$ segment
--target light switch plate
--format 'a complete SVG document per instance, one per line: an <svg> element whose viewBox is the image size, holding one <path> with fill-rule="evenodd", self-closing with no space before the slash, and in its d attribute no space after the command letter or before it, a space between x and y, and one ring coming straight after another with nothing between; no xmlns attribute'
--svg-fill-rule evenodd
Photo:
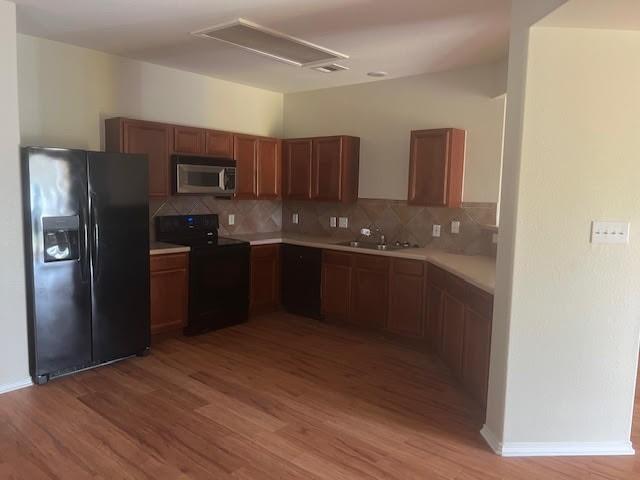
<svg viewBox="0 0 640 480"><path fill-rule="evenodd" d="M627 244L629 240L630 222L597 221L592 221L591 236L591 243L598 244Z"/></svg>
<svg viewBox="0 0 640 480"><path fill-rule="evenodd" d="M348 228L348 217L339 217L339 228L343 228L344 229Z"/></svg>
<svg viewBox="0 0 640 480"><path fill-rule="evenodd" d="M459 234L460 232L460 221L455 220L451 222L451 233L454 234Z"/></svg>
<svg viewBox="0 0 640 480"><path fill-rule="evenodd" d="M333 217L330 217L330 227L331 227L335 228L337 225L337 218L335 216L331 216Z"/></svg>
<svg viewBox="0 0 640 480"><path fill-rule="evenodd" d="M228 217L228 225L232 226L233 225L235 224L235 214L229 214Z"/></svg>
<svg viewBox="0 0 640 480"><path fill-rule="evenodd" d="M293 213L292 216L292 223L294 224L298 224L299 222L299 214L297 213Z"/></svg>
<svg viewBox="0 0 640 480"><path fill-rule="evenodd" d="M441 235L441 225L435 224L434 223L432 230L432 236L435 237L440 237Z"/></svg>

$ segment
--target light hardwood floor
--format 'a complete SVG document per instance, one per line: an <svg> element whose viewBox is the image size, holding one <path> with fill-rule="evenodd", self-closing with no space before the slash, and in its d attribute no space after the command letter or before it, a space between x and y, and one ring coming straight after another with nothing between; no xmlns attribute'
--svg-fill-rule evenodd
<svg viewBox="0 0 640 480"><path fill-rule="evenodd" d="M244 325L194 338L176 338L160 341L147 358L137 358L0 396L0 479L9 479L249 479L421 479L640 479L640 461L633 457L554 458L506 459L492 454L477 432L482 424L480 412L457 387L443 366L427 354L378 337L284 314L277 314L256 319ZM640 440L637 422L633 442Z"/></svg>

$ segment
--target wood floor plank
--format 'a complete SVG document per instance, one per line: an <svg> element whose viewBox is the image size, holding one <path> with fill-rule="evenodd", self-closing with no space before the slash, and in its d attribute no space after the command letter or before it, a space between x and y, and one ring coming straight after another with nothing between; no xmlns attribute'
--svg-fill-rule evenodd
<svg viewBox="0 0 640 480"><path fill-rule="evenodd" d="M460 388L442 364L426 351L398 343L382 336L276 312L245 324L196 337L175 337L154 341L151 356L128 360L0 396L0 480L150 479L321 480L378 479L395 480L492 480L573 479L640 480L640 461L636 457L502 458L493 454L481 438L482 413ZM640 441L640 405L635 405L632 441Z"/></svg>

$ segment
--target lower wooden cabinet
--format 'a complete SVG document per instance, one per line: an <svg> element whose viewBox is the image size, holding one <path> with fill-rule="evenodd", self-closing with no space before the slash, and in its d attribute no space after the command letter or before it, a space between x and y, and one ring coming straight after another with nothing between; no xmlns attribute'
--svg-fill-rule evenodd
<svg viewBox="0 0 640 480"><path fill-rule="evenodd" d="M349 321L351 308L352 270L352 254L346 253L323 250L322 275L322 287L321 292L322 304L322 313L327 319L337 321Z"/></svg>
<svg viewBox="0 0 640 480"><path fill-rule="evenodd" d="M443 299L442 342L442 357L457 378L462 376L463 349L465 318L465 304L450 295L445 293Z"/></svg>
<svg viewBox="0 0 640 480"><path fill-rule="evenodd" d="M389 297L389 259L381 256L365 255L353 255L353 283L351 291L351 309L349 321L358 325L374 328L384 328L387 320Z"/></svg>
<svg viewBox="0 0 640 480"><path fill-rule="evenodd" d="M388 320L386 325L388 330L399 335L411 337L422 337L424 320L424 293L425 283L424 268L425 264L421 261L400 259L394 258L391 262L391 266L389 282L389 309Z"/></svg>
<svg viewBox="0 0 640 480"><path fill-rule="evenodd" d="M156 255L150 257L150 315L151 333L154 334L183 328L187 324L188 314L188 253Z"/></svg>
<svg viewBox="0 0 640 480"><path fill-rule="evenodd" d="M318 319L321 318L321 287L322 265L322 250L303 246L285 244L281 246L282 268L281 282L282 288L282 305L287 312Z"/></svg>
<svg viewBox="0 0 640 480"><path fill-rule="evenodd" d="M280 244L271 245L253 246L251 250L250 312L253 316L278 310L280 303Z"/></svg>
<svg viewBox="0 0 640 480"><path fill-rule="evenodd" d="M464 387L476 401L485 407L488 386L493 306L493 296L488 293L437 267L428 265L428 283L426 291L427 307L425 327L427 342L451 370L461 381Z"/></svg>

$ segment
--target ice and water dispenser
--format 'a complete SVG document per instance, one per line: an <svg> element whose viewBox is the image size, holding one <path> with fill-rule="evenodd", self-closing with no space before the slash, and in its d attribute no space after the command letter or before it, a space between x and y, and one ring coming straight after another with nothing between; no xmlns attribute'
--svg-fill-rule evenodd
<svg viewBox="0 0 640 480"><path fill-rule="evenodd" d="M42 219L43 225L44 247L44 263L64 261L78 260L80 255L79 242L79 230L80 226L79 217L77 216L52 217L45 217Z"/></svg>

